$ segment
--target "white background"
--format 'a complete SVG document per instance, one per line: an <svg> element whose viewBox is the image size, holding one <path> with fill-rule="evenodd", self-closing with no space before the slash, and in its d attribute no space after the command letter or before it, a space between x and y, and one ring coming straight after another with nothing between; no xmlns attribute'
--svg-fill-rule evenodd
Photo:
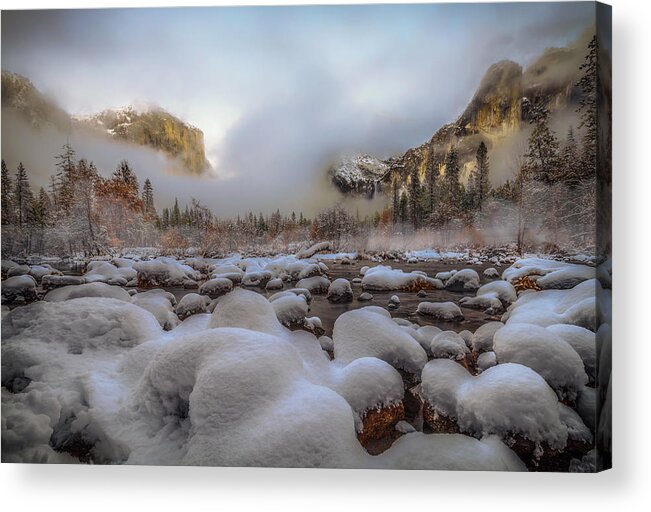
<svg viewBox="0 0 651 512"><path fill-rule="evenodd" d="M576 508L589 511L651 510L650 394L648 332L651 321L650 287L651 255L648 236L651 229L651 143L649 103L651 99L649 27L649 1L613 0L614 145L614 352L614 469L598 475L429 472L417 471L307 470L140 467L4 465L0 466L0 503L4 510L47 510L90 509L99 511L140 509L145 510L338 510L482 510L564 511ZM1 9L20 8L139 6L180 5L179 1L38 1L0 1ZM191 5L214 5L228 2L194 0ZM279 3L257 0L254 4ZM343 3L322 0L318 3Z"/></svg>

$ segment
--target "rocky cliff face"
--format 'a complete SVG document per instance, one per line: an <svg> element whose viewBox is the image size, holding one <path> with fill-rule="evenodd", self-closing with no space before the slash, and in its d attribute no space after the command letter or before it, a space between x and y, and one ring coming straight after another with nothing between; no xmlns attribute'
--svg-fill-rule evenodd
<svg viewBox="0 0 651 512"><path fill-rule="evenodd" d="M2 107L19 113L36 129L49 124L54 126L63 133L69 133L75 130L94 131L97 135L125 141L135 144L154 148L180 160L190 173L200 173L209 168L209 164L206 158L203 134L201 130L186 123L159 107L140 110L129 107L121 109L107 110L95 115L81 119L74 118L37 90L26 77L2 70Z"/></svg>
<svg viewBox="0 0 651 512"><path fill-rule="evenodd" d="M579 67L583 61L589 37L585 35L574 44L565 48L550 48L526 69L513 61L501 61L489 66L473 97L463 112L454 122L444 125L424 144L408 150L402 155L385 163L391 171L384 174L383 180L400 187L405 184L409 175L416 171L422 180L432 166L443 174L445 156L451 145L456 146L462 168L461 177L465 180L474 167L476 151L482 141L487 145L489 151L506 138L528 125L530 112L533 106L543 105L553 113L562 111L573 112L578 102L579 89L575 86L580 73ZM355 190L355 184L348 183L345 188L333 177L333 182L343 191Z"/></svg>
<svg viewBox="0 0 651 512"><path fill-rule="evenodd" d="M381 183L385 180L390 168L388 163L377 159L368 155L355 155L355 156L344 158L337 164L331 167L329 171L332 182L344 193L362 194L372 197L375 193L381 187Z"/></svg>
<svg viewBox="0 0 651 512"><path fill-rule="evenodd" d="M195 173L201 173L209 167L205 155L203 132L197 128L185 123L171 114L160 108L154 108L144 111L135 110L132 106L121 109L107 110L96 115L78 122L103 131L114 138L141 145L152 147L162 151L182 161L189 170Z"/></svg>

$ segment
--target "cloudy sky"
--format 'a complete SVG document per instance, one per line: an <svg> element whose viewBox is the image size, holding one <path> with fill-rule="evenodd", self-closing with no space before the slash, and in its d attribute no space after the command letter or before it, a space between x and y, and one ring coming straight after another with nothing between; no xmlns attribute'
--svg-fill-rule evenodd
<svg viewBox="0 0 651 512"><path fill-rule="evenodd" d="M157 104L205 131L207 155L221 180L253 176L267 183L281 175L294 179L311 172L321 172L320 166L335 154L362 151L385 157L426 141L441 124L451 121L463 110L486 69L499 59L511 59L525 65L550 46L563 46L575 39L592 21L593 3L391 5L221 8L28 11L2 12L2 67L29 77L38 89L56 99L60 106L74 114L86 114L125 104Z"/></svg>

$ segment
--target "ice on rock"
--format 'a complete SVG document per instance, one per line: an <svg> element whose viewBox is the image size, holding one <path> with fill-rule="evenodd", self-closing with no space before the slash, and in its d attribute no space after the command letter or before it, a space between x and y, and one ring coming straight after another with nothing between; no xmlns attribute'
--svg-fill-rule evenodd
<svg viewBox="0 0 651 512"><path fill-rule="evenodd" d="M119 268L109 262L101 261L92 261L87 265L86 272L83 277L87 283L99 282L122 286L126 285L131 280L137 277L137 273L132 267L121 267Z"/></svg>
<svg viewBox="0 0 651 512"><path fill-rule="evenodd" d="M517 300L517 294L515 289L511 283L504 281L494 281L484 285L479 288L475 297L461 297L460 304L465 307L483 309L492 314L503 311L505 307L513 303Z"/></svg>
<svg viewBox="0 0 651 512"><path fill-rule="evenodd" d="M519 363L532 369L542 376L561 398L575 399L588 380L581 357L577 353L570 345L559 336L548 330L535 325L525 324L509 324L495 332L493 346L499 363Z"/></svg>
<svg viewBox="0 0 651 512"><path fill-rule="evenodd" d="M175 310L178 318L182 321L191 316L197 314L206 313L209 300L204 296L194 293L188 293L182 297L176 306Z"/></svg>
<svg viewBox="0 0 651 512"><path fill-rule="evenodd" d="M107 284L103 282L94 282L83 284L66 286L49 291L45 296L43 300L50 302L57 302L86 297L90 297L111 298L127 302L131 302L131 297L127 291L120 287Z"/></svg>
<svg viewBox="0 0 651 512"><path fill-rule="evenodd" d="M595 290L601 286L594 278L582 282L573 288L565 290L548 290L526 293L520 296L516 302L512 304L503 316L502 321L509 324L518 323L524 323L533 324L545 327L557 324L573 324L594 331L596 324L596 305Z"/></svg>
<svg viewBox="0 0 651 512"><path fill-rule="evenodd" d="M166 330L171 330L179 324L179 319L174 311L175 300L173 295L163 290L157 289L139 293L131 297L131 302L136 305L152 313L162 327Z"/></svg>
<svg viewBox="0 0 651 512"><path fill-rule="evenodd" d="M19 298L28 301L35 300L37 296L36 287L36 281L32 276L25 274L26 275L21 275L10 277L1 283L1 294L3 303L9 303L13 302Z"/></svg>
<svg viewBox="0 0 651 512"><path fill-rule="evenodd" d="M443 321L456 322L463 320L464 316L459 307L455 304L451 302L442 302L438 303L430 302L420 302L417 307L417 313L428 316L432 316Z"/></svg>
<svg viewBox="0 0 651 512"><path fill-rule="evenodd" d="M288 294L288 295L278 298L271 303L278 319L282 324L288 327L292 326L303 325L307 315L309 308L304 296L293 294Z"/></svg>
<svg viewBox="0 0 651 512"><path fill-rule="evenodd" d="M173 258L163 257L147 261L138 262L134 264L132 268L137 272L138 285L142 287L164 287L183 286L185 281L190 280L197 281L201 279L201 274L188 265L182 264Z"/></svg>
<svg viewBox="0 0 651 512"><path fill-rule="evenodd" d="M214 299L229 292L233 289L233 282L229 279L222 277L217 277L208 280L202 284L199 290L199 295L206 295L212 299Z"/></svg>
<svg viewBox="0 0 651 512"><path fill-rule="evenodd" d="M342 278L338 278L331 283L328 289L327 296L327 300L334 303L343 303L352 302L353 296L352 288L350 282L346 279Z"/></svg>
<svg viewBox="0 0 651 512"><path fill-rule="evenodd" d="M460 291L465 292L477 290L480 286L480 279L478 273L472 269L464 269L453 274L445 283L445 288L454 291Z"/></svg>
<svg viewBox="0 0 651 512"><path fill-rule="evenodd" d="M491 351L487 352L480 353L477 359L477 367L479 371L484 371L496 365L497 363L496 354Z"/></svg>
<svg viewBox="0 0 651 512"><path fill-rule="evenodd" d="M594 279L596 276L595 268L585 265L568 263L538 258L525 258L518 260L503 272L502 278L512 283L523 277L528 277L534 280L539 287L543 289L570 289L585 281Z"/></svg>
<svg viewBox="0 0 651 512"><path fill-rule="evenodd" d="M377 307L371 306L347 312L339 316L334 324L333 335L335 360L341 363L346 364L356 359L366 357L375 357L384 361L396 368L401 369L415 376L417 380L421 370L428 360L425 351L415 339L392 321L388 312Z"/></svg>
<svg viewBox="0 0 651 512"><path fill-rule="evenodd" d="M519 435L535 443L545 442L553 449L564 449L568 439L568 427L561 419L561 413L557 396L541 376L526 366L512 363L499 364L484 371L475 378L460 365L447 359L434 359L425 366L422 375L421 394L427 403L435 412L456 420L461 431L477 436L494 434L505 440L513 435Z"/></svg>
<svg viewBox="0 0 651 512"><path fill-rule="evenodd" d="M462 360L469 351L463 339L460 335L453 331L443 331L435 336L432 340L430 346L430 353L433 358L442 358L456 360Z"/></svg>
<svg viewBox="0 0 651 512"><path fill-rule="evenodd" d="M395 270L387 266L378 265L378 266L367 269L363 276L362 283L363 289L369 291L383 291L402 290L417 291L421 289L426 289L430 290L443 288L443 284L440 280L431 278L424 273L419 271L407 272L400 270Z"/></svg>
<svg viewBox="0 0 651 512"><path fill-rule="evenodd" d="M302 288L307 289L310 293L315 294L322 294L327 293L331 283L326 277L320 276L315 276L304 279L299 280L296 284L297 288Z"/></svg>
<svg viewBox="0 0 651 512"><path fill-rule="evenodd" d="M595 381L597 368L596 361L596 337L595 333L582 327L566 324L558 324L547 327L547 329L565 340L579 355L583 361L585 371L592 381Z"/></svg>
<svg viewBox="0 0 651 512"><path fill-rule="evenodd" d="M472 350L478 353L492 351L493 349L493 341L495 333L505 325L501 322L492 321L494 322L488 322L480 326L473 335L472 340Z"/></svg>

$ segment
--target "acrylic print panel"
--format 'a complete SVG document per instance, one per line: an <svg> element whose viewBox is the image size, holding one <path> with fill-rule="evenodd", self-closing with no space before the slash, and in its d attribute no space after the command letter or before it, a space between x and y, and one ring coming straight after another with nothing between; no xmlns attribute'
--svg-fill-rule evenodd
<svg viewBox="0 0 651 512"><path fill-rule="evenodd" d="M2 462L592 472L611 467L611 245L610 241L611 111L610 7L600 3L530 3L3 11L2 22Z"/></svg>

